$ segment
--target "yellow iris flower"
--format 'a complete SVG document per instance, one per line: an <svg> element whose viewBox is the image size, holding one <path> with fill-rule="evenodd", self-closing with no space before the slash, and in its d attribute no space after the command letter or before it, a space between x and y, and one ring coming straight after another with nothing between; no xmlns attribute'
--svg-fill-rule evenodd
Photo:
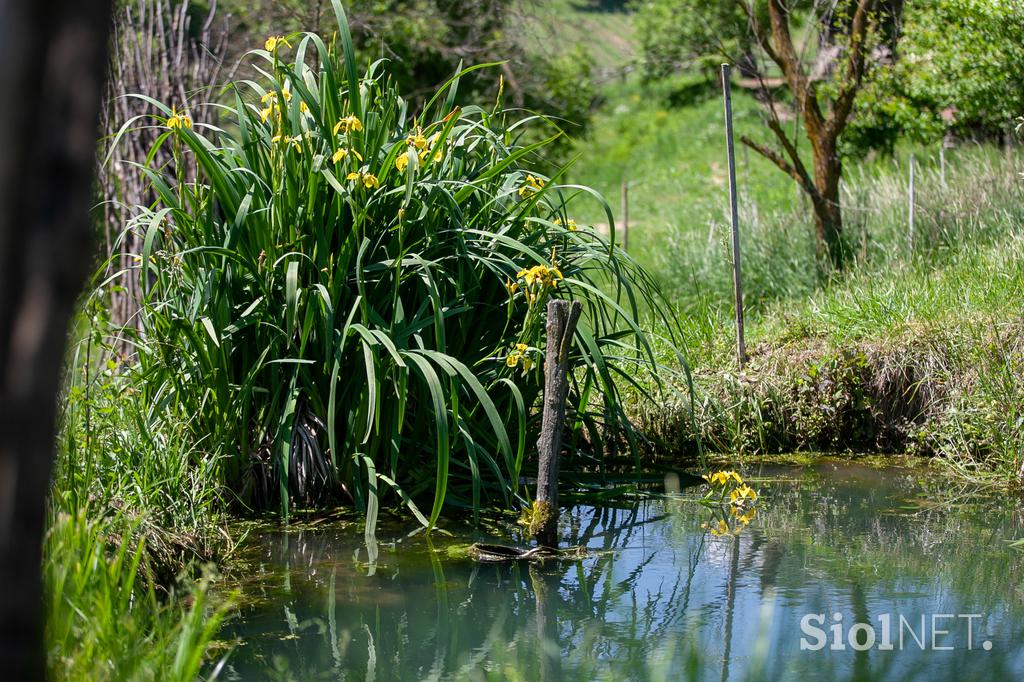
<svg viewBox="0 0 1024 682"><path fill-rule="evenodd" d="M379 179L374 175L369 173L355 172L351 172L346 176L346 180L352 182L361 182L365 188L369 189L379 187Z"/></svg>
<svg viewBox="0 0 1024 682"><path fill-rule="evenodd" d="M532 175L527 175L526 182L518 191L519 196L523 198L527 197L543 189L546 185L546 181L543 180Z"/></svg>
<svg viewBox="0 0 1024 682"><path fill-rule="evenodd" d="M424 150L427 146L428 142L427 138L417 131L418 132L409 134L406 138L406 142L409 146L413 146L418 150Z"/></svg>
<svg viewBox="0 0 1024 682"><path fill-rule="evenodd" d="M192 122L189 116L183 112L179 112L172 106L171 116L166 120L166 127L171 130L178 129L192 129Z"/></svg>
<svg viewBox="0 0 1024 682"><path fill-rule="evenodd" d="M289 47L291 46L287 39L283 36L270 36L265 42L264 46L267 52L275 52L282 45Z"/></svg>
<svg viewBox="0 0 1024 682"><path fill-rule="evenodd" d="M719 471L711 474L706 474L702 476L703 479L712 485L726 485L730 479L735 481L739 485L743 485L743 480L736 471Z"/></svg>
<svg viewBox="0 0 1024 682"><path fill-rule="evenodd" d="M339 120L333 130L334 134L345 133L352 131L363 131L363 126L359 118L354 115L349 115Z"/></svg>
<svg viewBox="0 0 1024 682"><path fill-rule="evenodd" d="M528 356L529 347L525 344L521 343L516 343L514 348L505 358L505 363L508 368L515 368L521 364L524 373L528 372L532 367L534 363L532 359Z"/></svg>

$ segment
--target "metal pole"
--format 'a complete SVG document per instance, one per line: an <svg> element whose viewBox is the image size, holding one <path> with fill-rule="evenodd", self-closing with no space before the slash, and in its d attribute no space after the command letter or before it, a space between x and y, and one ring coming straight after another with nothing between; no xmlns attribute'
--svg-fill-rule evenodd
<svg viewBox="0 0 1024 682"><path fill-rule="evenodd" d="M914 215L915 211L914 200L915 161L914 154L910 154L909 161L909 175L908 198L908 242L911 252L913 248L914 236Z"/></svg>
<svg viewBox="0 0 1024 682"><path fill-rule="evenodd" d="M622 247L623 251L628 251L629 214L628 210L629 198L628 200L629 182L624 180L621 185L621 204L622 226Z"/></svg>
<svg viewBox="0 0 1024 682"><path fill-rule="evenodd" d="M746 364L746 351L745 347L743 303L737 197L731 97L730 66L722 63L721 69L724 98L724 113L726 130L729 177L730 212L732 231L732 247L737 355L738 363L741 369Z"/></svg>
<svg viewBox="0 0 1024 682"><path fill-rule="evenodd" d="M947 188L946 177L946 168L945 149L946 147L945 140L944 138L940 146L940 171L941 185L944 190Z"/></svg>

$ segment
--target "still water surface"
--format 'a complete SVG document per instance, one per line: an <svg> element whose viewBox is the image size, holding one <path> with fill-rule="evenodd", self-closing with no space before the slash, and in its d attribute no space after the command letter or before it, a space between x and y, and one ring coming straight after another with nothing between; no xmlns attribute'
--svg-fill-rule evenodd
<svg viewBox="0 0 1024 682"><path fill-rule="evenodd" d="M1023 536L1021 507L1012 496L957 487L927 471L827 461L805 466L767 466L744 472L761 494L757 517L738 535L712 536L705 528L711 513L694 502L700 487L673 494L652 493L602 506L577 505L563 512L564 543L589 547L591 556L577 562L481 566L450 551L452 544L476 541L521 543L514 529L481 530L449 522L455 537L408 535L413 527L381 526L375 563L370 563L362 534L355 526L262 532L249 538L246 553L253 571L240 585L245 601L226 631L236 643L221 674L224 679L348 679L373 680L476 679L925 680L1024 679L1024 553L1008 545Z"/></svg>

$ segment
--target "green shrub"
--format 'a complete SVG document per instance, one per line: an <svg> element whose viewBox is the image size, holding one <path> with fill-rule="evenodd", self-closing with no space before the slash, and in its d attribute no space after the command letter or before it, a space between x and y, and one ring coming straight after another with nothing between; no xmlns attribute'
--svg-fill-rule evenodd
<svg viewBox="0 0 1024 682"><path fill-rule="evenodd" d="M128 226L144 235L139 274L145 292L137 348L143 402L150 405L174 405L193 416L193 434L222 455L225 481L247 505L288 507L348 496L373 525L382 494L403 502L424 525L433 525L446 502L478 508L485 503L512 504L521 494L520 477L527 468L533 408L540 394L545 302L551 297L581 300L585 312L576 336L570 412L576 443L584 431L598 453L604 430L634 436L620 406L618 382L637 385L656 368L646 334L636 322L640 307L665 308L652 281L625 254L591 231L574 229L567 208L579 194L604 203L596 193L528 170L547 140L521 147L518 141L529 121L508 123L500 106L455 108L456 75L414 117L377 61L359 77L342 7L334 2L339 21L338 41L329 46L313 33L273 38L253 54L260 78L233 83L235 106L192 106L195 117L150 99L166 129L157 144L172 146L175 166L143 169L161 198ZM196 164L199 181L181 181L184 164ZM428 498L426 514L416 503Z"/></svg>
<svg viewBox="0 0 1024 682"><path fill-rule="evenodd" d="M874 71L858 98L854 117L844 143L845 153L860 153L872 149L892 150L902 136L922 142L937 142L947 133L970 139L1000 139L1006 136L1014 119L1024 107L1024 83L1017 73L1024 54L1024 16L1018 3L989 2L985 0L937 0L926 3L905 3L896 60Z"/></svg>

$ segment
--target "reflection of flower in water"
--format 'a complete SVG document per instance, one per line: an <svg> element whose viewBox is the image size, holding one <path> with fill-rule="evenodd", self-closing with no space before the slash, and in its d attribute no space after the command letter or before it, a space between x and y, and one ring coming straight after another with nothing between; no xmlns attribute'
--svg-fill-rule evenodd
<svg viewBox="0 0 1024 682"><path fill-rule="evenodd" d="M741 476L736 471L719 471L702 476L710 488L699 503L711 510L711 518L700 526L714 536L737 535L757 516L756 504L759 498L757 491L744 482Z"/></svg>
<svg viewBox="0 0 1024 682"><path fill-rule="evenodd" d="M709 523L702 524L704 528L709 530L712 535L718 536L727 534L730 531L729 526L724 519L720 519L716 526Z"/></svg>
<svg viewBox="0 0 1024 682"><path fill-rule="evenodd" d="M754 503L757 499L757 493L749 485L743 485L738 488L734 488L730 493L730 504L743 506L747 502Z"/></svg>

